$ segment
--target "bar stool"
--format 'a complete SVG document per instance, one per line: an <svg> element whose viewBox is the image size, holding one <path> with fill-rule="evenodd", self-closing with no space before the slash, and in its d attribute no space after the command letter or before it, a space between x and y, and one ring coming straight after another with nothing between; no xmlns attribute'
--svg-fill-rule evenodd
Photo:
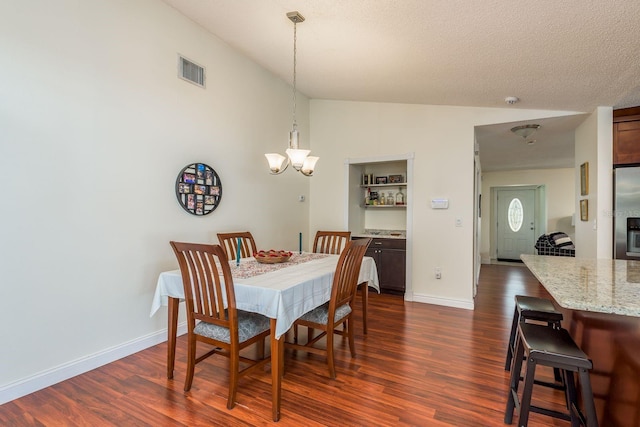
<svg viewBox="0 0 640 427"><path fill-rule="evenodd" d="M519 323L523 323L528 320L547 322L548 326L556 329L560 329L563 316L561 312L557 311L552 302L547 299L536 297L517 295L515 297L515 307L505 365L505 370L510 371L516 344L516 337ZM560 380L556 372L556 380Z"/></svg>
<svg viewBox="0 0 640 427"><path fill-rule="evenodd" d="M515 407L520 411L518 427L526 427L528 423L529 412L534 412L560 419L571 421L572 426L583 425L590 427L597 427L598 425L589 376L589 371L592 367L592 362L588 357L577 345L565 329L557 329L542 325L527 323L520 323L518 327L518 336L511 375L509 392L504 420L505 424L511 424ZM559 369L564 379L564 387L568 413L532 405L531 402L535 373L537 365L547 366ZM579 407L574 376L574 372L578 373L580 383L583 406L586 412L586 419ZM524 355L527 361L522 400L518 396L518 387L521 379L520 374Z"/></svg>
<svg viewBox="0 0 640 427"><path fill-rule="evenodd" d="M640 386L637 379L640 378L640 341L636 338L620 337L616 342L618 350L612 375L606 402L603 419L603 425L614 427L623 426L640 426Z"/></svg>

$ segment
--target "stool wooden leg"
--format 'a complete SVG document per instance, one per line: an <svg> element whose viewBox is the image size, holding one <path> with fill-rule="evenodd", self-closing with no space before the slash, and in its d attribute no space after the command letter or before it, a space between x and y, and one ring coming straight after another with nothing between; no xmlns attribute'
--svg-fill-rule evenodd
<svg viewBox="0 0 640 427"><path fill-rule="evenodd" d="M558 368L554 368L554 378L556 382L559 382L564 384L563 382L563 378ZM550 321L551 322L547 322L547 325L552 328L556 329L560 329L562 325L558 322L554 322Z"/></svg>
<svg viewBox="0 0 640 427"><path fill-rule="evenodd" d="M509 393L505 412L504 423L507 424L511 424L513 416L514 409L518 400L518 393L517 395L520 379L520 375L524 353L524 345L518 337L514 356L515 358L511 371Z"/></svg>
<svg viewBox="0 0 640 427"><path fill-rule="evenodd" d="M513 354L515 350L515 344L517 332L517 327L519 319L517 307L514 312L511 330L510 335L505 364L505 370L510 372L511 367Z"/></svg>
<svg viewBox="0 0 640 427"><path fill-rule="evenodd" d="M570 380L566 377L572 377L570 378L573 382L573 372L571 371L562 370L561 373L561 381L564 386L565 401L565 405L568 411L571 411L571 399L569 391L569 387L567 381ZM573 387L575 391L575 381Z"/></svg>
<svg viewBox="0 0 640 427"><path fill-rule="evenodd" d="M569 413L571 424L572 427L580 427L581 423L578 410L578 399L576 390L575 385L574 373L569 371L565 371L564 381L565 379L565 394L567 402L567 406Z"/></svg>
<svg viewBox="0 0 640 427"><path fill-rule="evenodd" d="M579 368L579 377L581 388L583 402L583 406L586 413L587 420L587 427L597 427L598 425L597 418L593 396L592 388L590 382L589 371L583 368Z"/></svg>
<svg viewBox="0 0 640 427"><path fill-rule="evenodd" d="M528 423L528 420L531 403L535 374L536 366L537 364L535 360L529 357L527 360L526 370L525 381L523 389L523 395L521 401L519 418L518 427L526 427Z"/></svg>

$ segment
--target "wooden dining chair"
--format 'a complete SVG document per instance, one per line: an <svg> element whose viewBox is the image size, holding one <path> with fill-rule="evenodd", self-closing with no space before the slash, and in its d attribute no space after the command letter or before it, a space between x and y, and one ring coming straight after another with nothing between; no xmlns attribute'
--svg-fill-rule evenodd
<svg viewBox="0 0 640 427"><path fill-rule="evenodd" d="M170 243L178 260L182 277L186 304L188 343L187 372L185 380L184 390L189 391L193 381L195 365L213 354L221 354L229 358L229 388L227 408L232 409L235 405L235 399L239 378L270 361L264 355L265 339L270 333L270 319L260 314L238 310L236 305L233 280L228 261L222 247L218 245L172 242ZM239 351L254 343L258 343L258 360L241 357ZM196 342L202 342L215 347L202 355L196 356ZM245 366L241 370L241 363Z"/></svg>
<svg viewBox="0 0 640 427"><path fill-rule="evenodd" d="M297 342L286 342L285 347L317 354L326 355L330 378L336 378L333 347L334 334L347 335L351 356L355 357L356 353L355 348L352 315L352 305L355 298L357 284L361 263L371 239L366 238L348 242L340 255L336 268L333 280L330 301L306 313L294 322L295 326L307 326L309 330L306 344L302 345ZM320 348L313 345L326 336L326 348ZM336 328L342 324L347 324L343 331ZM313 334L316 329L322 332L314 338Z"/></svg>
<svg viewBox="0 0 640 427"><path fill-rule="evenodd" d="M241 258L251 257L258 250L251 232L246 231L243 232L217 233L218 240L224 251L228 260L235 260L238 246L238 238L240 238L240 254Z"/></svg>
<svg viewBox="0 0 640 427"><path fill-rule="evenodd" d="M317 231L314 239L313 248L313 253L340 254L350 239L352 233L348 231Z"/></svg>
<svg viewBox="0 0 640 427"><path fill-rule="evenodd" d="M351 232L347 231L317 231L314 239L313 252L318 253L340 254L344 247L351 237ZM362 299L363 333L367 335L367 320L368 298L368 282L357 284L357 289L360 289L362 294Z"/></svg>

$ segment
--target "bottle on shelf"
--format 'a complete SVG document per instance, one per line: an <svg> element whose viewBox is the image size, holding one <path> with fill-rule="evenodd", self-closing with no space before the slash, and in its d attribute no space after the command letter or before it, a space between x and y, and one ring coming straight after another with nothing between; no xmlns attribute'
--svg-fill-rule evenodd
<svg viewBox="0 0 640 427"><path fill-rule="evenodd" d="M402 187L399 187L399 190L395 197L395 204L398 205L405 205L405 196L403 192L402 191Z"/></svg>
<svg viewBox="0 0 640 427"><path fill-rule="evenodd" d="M370 188L367 188L365 198L365 205L369 205L371 204L370 195Z"/></svg>
<svg viewBox="0 0 640 427"><path fill-rule="evenodd" d="M393 195L392 192L389 192L386 201L386 205L393 205L395 204L395 200Z"/></svg>

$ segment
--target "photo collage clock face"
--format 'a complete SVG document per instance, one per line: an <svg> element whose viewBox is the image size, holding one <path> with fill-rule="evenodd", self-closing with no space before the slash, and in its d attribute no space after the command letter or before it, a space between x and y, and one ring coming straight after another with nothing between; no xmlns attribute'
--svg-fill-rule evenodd
<svg viewBox="0 0 640 427"><path fill-rule="evenodd" d="M178 175L176 182L176 195L180 204L185 210L191 214L200 216L209 214L215 210L219 204L222 196L222 185L219 177L213 168L203 163L195 163L185 166Z"/></svg>

